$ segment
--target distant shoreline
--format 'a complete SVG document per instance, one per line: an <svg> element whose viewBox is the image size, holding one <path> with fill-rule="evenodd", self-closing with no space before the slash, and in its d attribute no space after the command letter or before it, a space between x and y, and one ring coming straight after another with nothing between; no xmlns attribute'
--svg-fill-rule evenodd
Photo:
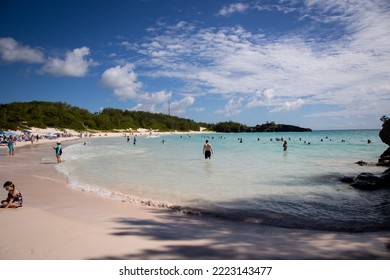
<svg viewBox="0 0 390 280"><path fill-rule="evenodd" d="M38 128L30 128L31 133L26 133L20 130L12 131L7 132L13 133L20 136L22 135L33 136L39 135L41 137L37 142L35 138L32 144L30 140L21 140L15 141L15 149L20 148L18 147L33 145L33 146L38 145L45 143L52 143L68 141L73 140L83 140L92 138L107 137L123 137L126 135L146 136L151 135L171 135L178 134L176 135L185 134L201 134L216 133L209 131L191 131L183 132L179 131L163 132L155 131L142 128L132 131L127 131L107 132L103 131L99 132L78 132L74 130L70 129L63 129L63 131L55 128L48 128L44 129ZM72 136L63 136L59 137L47 138L44 136L50 135L54 135L55 133L60 131L67 134ZM0 145L0 149L8 149L6 142Z"/></svg>

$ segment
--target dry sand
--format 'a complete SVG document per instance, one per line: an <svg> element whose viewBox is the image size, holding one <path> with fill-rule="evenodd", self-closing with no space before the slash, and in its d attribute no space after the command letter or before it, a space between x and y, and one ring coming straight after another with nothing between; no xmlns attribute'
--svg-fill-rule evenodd
<svg viewBox="0 0 390 280"><path fill-rule="evenodd" d="M103 198L91 193L76 191L68 188L66 179L54 168L56 161L52 147L56 140L38 145L16 146L15 157L8 156L8 150L4 148L0 149L0 174L1 184L8 180L12 180L24 196L24 207L16 209L0 209L0 259L16 260L33 259L170 259L390 259L390 252L388 248L390 233L352 233L324 232L279 228L233 222L209 217L186 216L164 209L142 206ZM1 187L0 198L4 199L8 193ZM64 148L73 142L63 142Z"/></svg>

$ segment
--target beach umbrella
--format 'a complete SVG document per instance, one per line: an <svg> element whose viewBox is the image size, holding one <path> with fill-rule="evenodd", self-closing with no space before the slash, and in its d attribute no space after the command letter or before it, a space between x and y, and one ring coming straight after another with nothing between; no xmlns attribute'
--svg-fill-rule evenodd
<svg viewBox="0 0 390 280"><path fill-rule="evenodd" d="M23 133L27 133L30 134L32 132L28 130L22 130Z"/></svg>
<svg viewBox="0 0 390 280"><path fill-rule="evenodd" d="M9 136L15 137L19 140L20 137L19 134L14 133L10 132L7 132L3 134L6 135L4 136L11 137Z"/></svg>

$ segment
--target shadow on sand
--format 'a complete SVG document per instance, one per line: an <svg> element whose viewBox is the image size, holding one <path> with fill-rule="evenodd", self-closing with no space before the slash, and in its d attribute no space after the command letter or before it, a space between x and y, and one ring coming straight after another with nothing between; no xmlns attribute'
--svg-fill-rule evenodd
<svg viewBox="0 0 390 280"><path fill-rule="evenodd" d="M150 211L157 211L160 220L153 220L122 218L117 218L113 221L119 226L112 229L111 235L119 237L130 236L140 236L145 237L149 240L163 241L165 245L154 248L144 249L140 252L116 256L104 256L94 259L106 259L110 260L129 259L206 259L210 260L215 259L243 260L258 259L352 259L390 259L390 251L386 248L386 244L389 240L389 234L368 233L364 234L354 234L334 232L322 232L306 230L296 230L233 222L206 217L192 217L155 210Z"/></svg>

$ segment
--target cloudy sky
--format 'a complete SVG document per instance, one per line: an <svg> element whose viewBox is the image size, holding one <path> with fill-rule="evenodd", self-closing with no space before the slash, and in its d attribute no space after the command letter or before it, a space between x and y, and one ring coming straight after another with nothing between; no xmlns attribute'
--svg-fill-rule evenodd
<svg viewBox="0 0 390 280"><path fill-rule="evenodd" d="M381 115L390 115L390 2L386 0L257 0L237 1L215 0L77 0L60 1L40 0L1 0L0 8L0 103L38 100L63 102L96 112L106 107L167 113L178 116L211 123L230 120L250 125L272 121L319 129L350 129L381 128Z"/></svg>

